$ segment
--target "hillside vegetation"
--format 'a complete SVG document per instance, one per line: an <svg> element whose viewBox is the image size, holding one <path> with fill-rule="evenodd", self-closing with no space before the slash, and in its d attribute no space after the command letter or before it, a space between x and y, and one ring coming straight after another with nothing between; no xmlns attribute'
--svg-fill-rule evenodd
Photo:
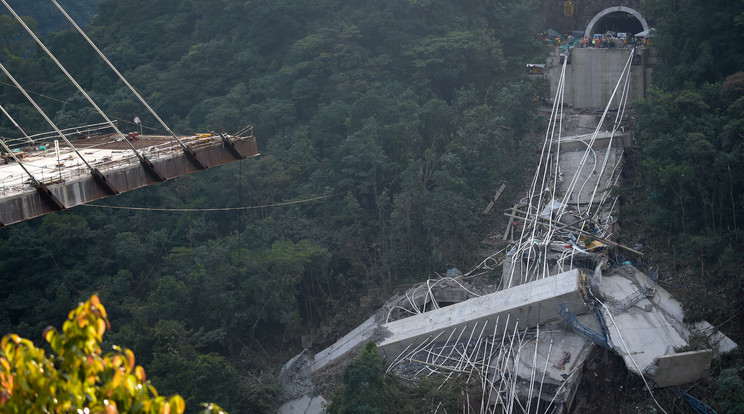
<svg viewBox="0 0 744 414"><path fill-rule="evenodd" d="M262 156L109 199L102 205L144 208L136 210L81 207L0 230L0 333L13 332L34 339L48 325L96 291L106 305L113 330L105 340L131 348L162 394L181 393L189 408L213 400L232 413L272 412L276 391L272 378L275 367L299 351L300 336L314 332L329 343L366 316L359 299L368 295L379 302L395 289L458 265L467 269L503 220L498 213L480 214L502 182L508 184L496 212L520 197L536 163L535 143L543 138L536 103L545 86L526 79L523 64L542 60L545 52L535 41L533 22L539 1L351 0L104 0L86 30L176 132L236 131L252 123ZM655 42L665 61L656 67L656 89L637 105L639 147L631 156L623 194L623 242L644 241L653 259L663 264L661 281L696 293L686 306L692 317L705 317L741 341L742 280L741 227L744 222L744 152L743 6L741 2L685 0L674 3L648 1L647 12L659 31ZM9 68L63 128L101 121L50 61L11 24L0 53ZM146 130L156 132L156 123L75 32L57 30L46 37L49 46L107 112L129 128L134 117L142 118ZM0 83L4 106L31 133L50 129L14 88ZM164 212L146 208L230 208L252 206L238 211ZM5 118L0 123L2 136L18 136ZM736 396L738 372L726 371L733 392ZM720 369L738 362L722 361Z"/></svg>
<svg viewBox="0 0 744 414"><path fill-rule="evenodd" d="M744 279L741 275L744 214L744 2L708 1L687 0L674 4L658 1L647 4L650 13L656 17L658 33L653 42L664 62L654 69L654 87L644 100L636 104L638 123L636 138L640 148L630 157L629 180L624 187L625 205L621 208L627 238L646 243L653 258L659 262L670 287L680 293L690 292L685 305L689 320L705 318L740 341L744 338L744 325L739 317L744 310Z"/></svg>
<svg viewBox="0 0 744 414"><path fill-rule="evenodd" d="M71 25L62 16L54 4L49 0L6 0L9 5L21 16L32 16L38 24L37 29L40 34L48 35L48 34L71 28ZM57 2L81 25L86 25L91 19L97 11L97 5L103 0L61 0ZM11 13L6 10L5 6L0 5L0 15L3 14L12 17Z"/></svg>
<svg viewBox="0 0 744 414"><path fill-rule="evenodd" d="M299 350L300 336L315 331L330 342L366 316L359 308L359 297L372 293L374 301L384 298L396 288L457 266L469 266L502 216L480 214L503 182L509 185L500 200L512 200L522 193L522 180L531 175L534 153L536 87L524 74L524 64L544 54L530 34L532 3L467 1L279 1L111 0L100 3L100 10L86 30L176 132L235 131L253 123L262 156L111 199L106 203L119 206L215 208L266 206L240 211L173 213L82 207L4 229L0 232L1 330L33 338L49 323L95 291L107 305L113 330L108 340L133 348L156 387L164 393L179 392L191 408L201 401L215 401L232 413L270 411L273 403L272 369ZM156 123L73 31L50 34L47 43L79 81L122 125L139 115L147 129ZM37 98L62 127L99 122L97 115L25 37L17 36L17 48L7 50L10 68L27 88L46 96ZM11 113L23 113L27 131L49 130L12 87L2 86ZM8 121L2 120L2 134L15 136ZM278 202L314 200L288 206L268 207Z"/></svg>

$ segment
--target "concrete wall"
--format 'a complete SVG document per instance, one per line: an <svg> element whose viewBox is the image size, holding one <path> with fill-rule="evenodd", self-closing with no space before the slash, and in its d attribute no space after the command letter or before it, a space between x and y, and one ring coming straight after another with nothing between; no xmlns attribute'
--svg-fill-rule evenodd
<svg viewBox="0 0 744 414"><path fill-rule="evenodd" d="M604 108L607 104L618 81L631 51L631 48L615 48L611 49L593 48L575 48L570 50L569 63L566 68L566 87L564 95L564 103L577 108ZM631 83L629 91L629 103L636 99L644 97L650 83L652 67L656 58L650 55L652 49L637 49L631 68ZM546 75L549 79L551 91L551 98L555 97L562 67L562 50L556 48L548 57L546 63ZM611 107L619 107L621 92L619 87Z"/></svg>
<svg viewBox="0 0 744 414"><path fill-rule="evenodd" d="M496 335L500 335L506 329L513 329L518 320L519 327L533 327L559 317L557 311L560 304L565 302L570 310L577 315L585 313L586 309L581 292L582 288L578 269L567 272L449 306L382 325L386 333L386 338L378 343L378 350L390 363L410 345L411 350L423 342L432 339L441 333L439 340L445 341L451 331L456 330L455 338L462 331L462 337L468 338L475 328L480 333L486 323L485 331L493 334L497 319ZM507 314L509 322L507 326Z"/></svg>

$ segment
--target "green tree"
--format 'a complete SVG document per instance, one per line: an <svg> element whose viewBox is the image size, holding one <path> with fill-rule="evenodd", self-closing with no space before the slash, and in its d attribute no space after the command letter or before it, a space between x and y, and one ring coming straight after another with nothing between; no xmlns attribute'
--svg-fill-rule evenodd
<svg viewBox="0 0 744 414"><path fill-rule="evenodd" d="M687 0L673 1L655 0L645 3L646 13L656 21L655 26L657 30L653 42L665 64L655 66L653 76L656 84L665 88L678 88L687 83L700 84L706 82L718 82L728 75L744 68L744 4L740 1L714 0Z"/></svg>
<svg viewBox="0 0 744 414"><path fill-rule="evenodd" d="M722 413L740 413L744 412L744 382L737 372L737 369L726 369L722 371L717 383L718 389L716 390L715 397Z"/></svg>
<svg viewBox="0 0 744 414"><path fill-rule="evenodd" d="M401 396L396 385L384 372L385 360L379 357L376 344L370 341L362 351L362 355L353 360L344 370L342 376L343 386L340 392L332 397L331 403L326 407L327 414L366 413L364 414L401 412Z"/></svg>
<svg viewBox="0 0 744 414"><path fill-rule="evenodd" d="M9 59L28 58L34 47L34 42L22 26L13 16L2 14L0 17L0 52L5 59ZM33 30L37 24L33 18L25 16L21 19Z"/></svg>
<svg viewBox="0 0 744 414"><path fill-rule="evenodd" d="M120 412L143 413L183 413L185 406L184 400L178 395L167 397L158 395L157 390L147 381L144 369L136 365L133 351L115 346L114 351L104 354L101 348L102 337L108 326L107 312L96 295L70 312L61 332L52 327L45 329L44 338L54 354L49 355L30 341L13 334L6 335L0 342L0 411L10 413L39 412L69 412L81 410L108 414Z"/></svg>
<svg viewBox="0 0 744 414"><path fill-rule="evenodd" d="M33 16L39 23L38 28L40 33L44 35L66 29L67 22L54 5L50 2L43 0L26 0L22 2L10 2L18 14L24 16L24 15ZM84 27L97 11L97 5L103 0L67 0L61 4L77 23Z"/></svg>

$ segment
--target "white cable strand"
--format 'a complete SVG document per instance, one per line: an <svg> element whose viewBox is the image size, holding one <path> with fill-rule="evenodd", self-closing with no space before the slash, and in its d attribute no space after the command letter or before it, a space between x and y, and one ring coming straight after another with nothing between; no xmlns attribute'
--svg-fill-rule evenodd
<svg viewBox="0 0 744 414"><path fill-rule="evenodd" d="M613 317L609 309L601 300L596 297L594 297L604 308L616 331L622 343L626 353L632 362L644 383L651 397L658 408L665 414L667 414L666 410L662 407L656 399L651 388L645 378L642 371L633 357L620 331L618 326Z"/></svg>
<svg viewBox="0 0 744 414"><path fill-rule="evenodd" d="M532 397L534 386L535 377L537 361L537 354L539 343L539 322L536 327L535 350L534 350L532 367L531 371L530 380L530 385L528 393L527 407L526 411L529 412L530 406L531 408Z"/></svg>
<svg viewBox="0 0 744 414"><path fill-rule="evenodd" d="M40 47L59 68L95 109L114 130L129 146L141 161L144 157L139 153L131 143L118 128L92 99L89 95L79 84L51 52L28 26L8 3L6 0L0 0L13 15Z"/></svg>
<svg viewBox="0 0 744 414"><path fill-rule="evenodd" d="M612 94L596 128L591 138L589 146L593 146L610 108L612 102L615 96L623 78L621 77L616 84ZM588 152L585 152L577 168L566 192L564 196L564 200L569 200L573 192L580 172L582 170L588 156ZM566 205L564 202L563 204L559 209L559 217L564 213ZM632 52L622 73L626 71L631 62Z"/></svg>
<svg viewBox="0 0 744 414"><path fill-rule="evenodd" d="M627 103L629 91L629 87L632 74L632 65L626 65L627 71L620 75L625 77L625 81L619 105L622 110L618 109L618 111L609 140L603 164L596 182L595 185L594 190L590 199L588 209L589 210L596 194L601 178L606 168L614 136L619 127L621 121L624 114ZM632 61L635 49L631 49L630 58L628 58Z"/></svg>
<svg viewBox="0 0 744 414"><path fill-rule="evenodd" d="M543 167L543 161L545 157L550 157L550 150L555 133L556 125L556 117L562 126L563 93L565 86L565 76L568 59L568 52L566 52L552 109L539 162L532 184L528 199L527 214L530 215L535 210L534 214L539 215L542 202L542 196L544 192L545 180L549 173L548 164L547 159ZM513 264L518 261L522 264L524 251L527 246L524 246L524 241L527 231L527 222L525 221L521 231L519 246L512 259ZM529 279L530 267L530 261L533 253L531 248L527 253L527 264L520 273L520 284L525 282ZM533 202L536 195L538 181L541 174L543 178L539 193L537 207L533 207ZM506 288L512 287L516 266L512 266L510 270L510 276ZM533 243L538 225L533 223L531 230L531 235L527 243ZM560 140L560 127L558 132ZM548 150L546 153L546 146Z"/></svg>
<svg viewBox="0 0 744 414"><path fill-rule="evenodd" d="M56 0L51 0L55 5L75 28L82 35L98 54L117 75L120 79L140 101L174 139L175 138L184 150L188 150L188 148L165 123L137 91L116 68L109 60L69 15L58 3Z"/></svg>
<svg viewBox="0 0 744 414"><path fill-rule="evenodd" d="M551 336L551 341L549 347L545 365L538 394L538 398L537 405L535 409L535 413L540 413L539 409L541 400L543 384L544 384L544 380L547 373L548 367L549 362L553 344L553 339Z"/></svg>

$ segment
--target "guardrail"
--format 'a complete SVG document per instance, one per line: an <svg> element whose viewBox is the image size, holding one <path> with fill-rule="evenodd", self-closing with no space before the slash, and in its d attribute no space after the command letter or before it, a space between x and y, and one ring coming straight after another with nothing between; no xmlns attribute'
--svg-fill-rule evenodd
<svg viewBox="0 0 744 414"><path fill-rule="evenodd" d="M48 159L55 155L52 151L30 153L23 163L38 181L48 185L88 177L90 172L86 165L78 158L70 148L61 148L59 162L51 164L47 161L44 165L34 164L42 159ZM131 165L139 164L139 159L133 151L129 149L106 150L105 148L94 148L90 147L78 149L85 159L94 167L104 172ZM140 153L151 160L161 158L174 156L183 152L182 146L169 135L149 136L139 138L145 140L162 141L153 145L138 149ZM15 193L21 193L27 191L35 191L27 174L19 169L18 173L6 176L0 175L0 195L5 196ZM217 135L195 135L181 138L182 142L197 151L220 145L222 145L221 137ZM242 139L251 137L236 137ZM109 151L104 154L100 151Z"/></svg>

